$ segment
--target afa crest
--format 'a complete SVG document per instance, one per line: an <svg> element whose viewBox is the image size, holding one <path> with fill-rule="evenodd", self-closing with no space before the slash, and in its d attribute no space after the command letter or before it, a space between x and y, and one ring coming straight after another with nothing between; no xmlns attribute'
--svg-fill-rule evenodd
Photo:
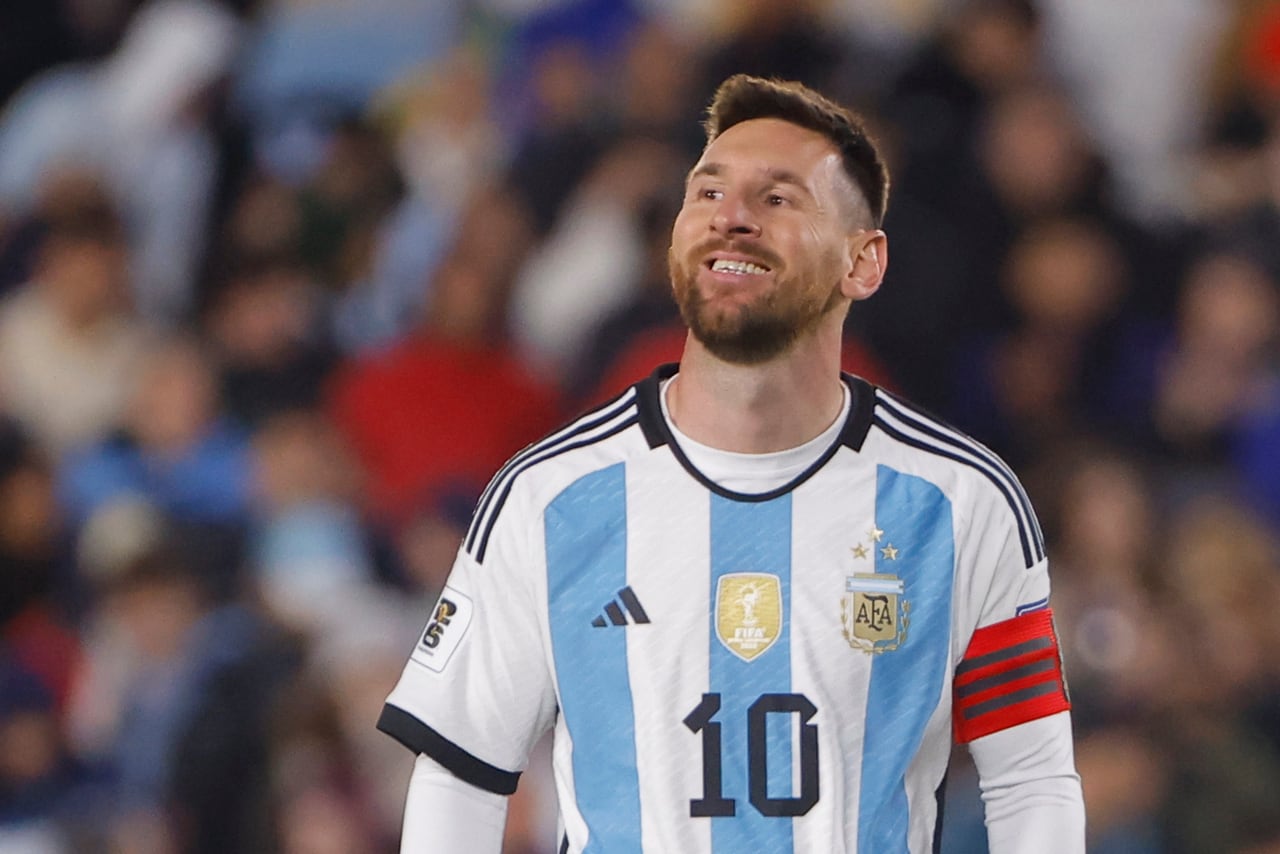
<svg viewBox="0 0 1280 854"><path fill-rule="evenodd" d="M715 608L717 636L723 645L732 653L745 661L752 661L774 644L780 636L782 625L782 595L780 577L767 573L730 573L720 577L717 585Z"/></svg>
<svg viewBox="0 0 1280 854"><path fill-rule="evenodd" d="M904 596L904 583L901 578L888 574L860 573L846 578L846 591L841 601L841 616L844 636L851 647L872 653L880 653L895 650L905 641L909 620L910 604Z"/></svg>

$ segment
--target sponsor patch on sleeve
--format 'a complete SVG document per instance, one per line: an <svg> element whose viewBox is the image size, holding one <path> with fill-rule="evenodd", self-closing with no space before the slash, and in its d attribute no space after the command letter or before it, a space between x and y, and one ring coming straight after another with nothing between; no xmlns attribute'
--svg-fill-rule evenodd
<svg viewBox="0 0 1280 854"><path fill-rule="evenodd" d="M962 661L955 671L953 721L956 742L964 743L1013 726L1070 709L1051 608L1043 607L976 631Z"/></svg>
<svg viewBox="0 0 1280 854"><path fill-rule="evenodd" d="M435 672L442 672L463 638L471 620L474 609L473 600L455 589L446 586L439 597L430 619L411 656L412 660Z"/></svg>

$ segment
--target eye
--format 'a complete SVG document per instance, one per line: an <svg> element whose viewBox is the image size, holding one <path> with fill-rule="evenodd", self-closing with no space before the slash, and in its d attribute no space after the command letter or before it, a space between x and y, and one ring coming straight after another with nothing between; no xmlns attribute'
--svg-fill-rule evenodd
<svg viewBox="0 0 1280 854"><path fill-rule="evenodd" d="M713 188L703 188L698 194L700 198L711 200L717 200L721 198L723 194L720 190Z"/></svg>
<svg viewBox="0 0 1280 854"><path fill-rule="evenodd" d="M775 207L784 205L788 203L788 199L785 197L777 193L771 193L766 198L767 204Z"/></svg>

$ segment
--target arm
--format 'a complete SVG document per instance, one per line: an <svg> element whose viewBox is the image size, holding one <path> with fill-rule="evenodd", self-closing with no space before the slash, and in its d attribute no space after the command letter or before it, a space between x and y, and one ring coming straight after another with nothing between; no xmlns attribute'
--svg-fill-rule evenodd
<svg viewBox="0 0 1280 854"><path fill-rule="evenodd" d="M1036 521L1024 496L1021 520L1014 502L998 503L989 491L976 501L969 562L971 584L959 608L977 626L964 640L964 650L955 669L953 719L956 741L967 744L978 770L991 854L1084 854L1085 816L1080 780L1074 766L1070 704L1050 598L1048 563Z"/></svg>
<svg viewBox="0 0 1280 854"><path fill-rule="evenodd" d="M466 852L470 854L497 854L501 851L507 808L507 798L465 783L424 754L416 759L407 794L401 843L400 854L425 854L429 852Z"/></svg>
<svg viewBox="0 0 1280 854"><path fill-rule="evenodd" d="M978 770L991 854L1084 854L1084 810L1080 781L1075 769L1069 706L1051 611L1045 606L976 631L956 672L954 714L956 740L968 744Z"/></svg>
<svg viewBox="0 0 1280 854"><path fill-rule="evenodd" d="M1072 737L1069 713L1064 711L990 734L974 740L969 747L979 773L991 854L1082 854L1085 850L1085 818L1080 781L1074 765Z"/></svg>
<svg viewBox="0 0 1280 854"><path fill-rule="evenodd" d="M513 793L535 741L553 725L557 708L551 677L543 652L545 644L539 616L545 596L535 582L546 571L539 561L540 545L527 539L540 531L515 490L494 526L483 566L477 550L464 546L394 689L388 697L377 725L418 755L406 807L404 851L487 852L477 840L501 833L507 807L505 797ZM464 846L441 840L468 840Z"/></svg>

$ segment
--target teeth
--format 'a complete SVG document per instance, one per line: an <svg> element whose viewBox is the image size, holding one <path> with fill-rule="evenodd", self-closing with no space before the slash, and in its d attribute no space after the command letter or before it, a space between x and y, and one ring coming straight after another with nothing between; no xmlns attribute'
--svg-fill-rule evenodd
<svg viewBox="0 0 1280 854"><path fill-rule="evenodd" d="M718 272L725 272L742 275L751 274L762 274L768 272L767 268L761 266L750 262L721 259L717 259L713 264L711 270Z"/></svg>

